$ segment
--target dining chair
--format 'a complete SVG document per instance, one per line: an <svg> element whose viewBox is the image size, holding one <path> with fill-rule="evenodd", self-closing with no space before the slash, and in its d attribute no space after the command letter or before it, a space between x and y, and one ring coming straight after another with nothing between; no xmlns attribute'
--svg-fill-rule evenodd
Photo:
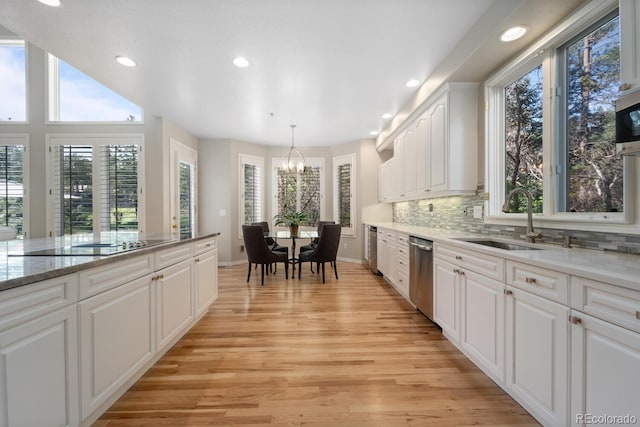
<svg viewBox="0 0 640 427"><path fill-rule="evenodd" d="M321 235L323 226L326 224L335 224L335 221L319 221L317 227L317 229L318 237L312 239L310 243L308 245L304 245L300 247L300 252L312 250L316 248L319 240L319 236ZM313 263L310 263L310 269L313 274Z"/></svg>
<svg viewBox="0 0 640 427"><path fill-rule="evenodd" d="M254 222L250 225L257 225L261 226L263 231L264 237L269 247L272 251L281 252L286 252L288 255L288 247L279 245L276 239L268 235L270 231L269 224L265 220L261 222ZM277 263L274 272L274 275L277 271ZM257 269L257 264L256 267Z"/></svg>
<svg viewBox="0 0 640 427"><path fill-rule="evenodd" d="M282 251L272 251L269 247L264 237L263 228L259 225L242 225L242 229L245 249L249 263L248 270L247 282L250 282L251 270L252 264L261 264L261 284L264 285L264 278L265 266L282 261L285 265L285 278L288 279L288 247L286 252Z"/></svg>
<svg viewBox="0 0 640 427"><path fill-rule="evenodd" d="M322 268L322 280L325 284L325 263L329 262L333 267L336 279L337 281L338 277L336 262L337 253L339 246L342 225L338 224L325 224L322 229L317 245L315 249L300 252L298 256L298 279L301 279L301 266L302 262L315 262L318 268L321 263Z"/></svg>

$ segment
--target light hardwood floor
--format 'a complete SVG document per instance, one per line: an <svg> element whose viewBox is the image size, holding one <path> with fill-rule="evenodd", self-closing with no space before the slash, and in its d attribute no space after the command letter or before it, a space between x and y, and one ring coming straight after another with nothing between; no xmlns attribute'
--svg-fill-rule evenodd
<svg viewBox="0 0 640 427"><path fill-rule="evenodd" d="M277 275L269 275L261 288L259 269L246 284L246 265L219 268L219 297L205 317L96 422L94 426L199 426L203 425L282 426L395 426L538 425L535 420L447 341L437 327L420 314L381 278L373 275L364 266L338 262L339 281L335 279L327 264L327 282L323 286L319 275L310 273L308 264L303 266L302 279L284 279L284 272L279 265Z"/></svg>

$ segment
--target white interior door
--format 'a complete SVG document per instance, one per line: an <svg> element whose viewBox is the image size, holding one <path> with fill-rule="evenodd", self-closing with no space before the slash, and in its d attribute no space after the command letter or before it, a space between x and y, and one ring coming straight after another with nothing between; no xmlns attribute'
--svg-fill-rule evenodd
<svg viewBox="0 0 640 427"><path fill-rule="evenodd" d="M197 152L190 148L174 140L170 140L171 160L171 168L170 172L171 186L171 236L176 239L189 237L193 237L196 230L196 211L197 189Z"/></svg>

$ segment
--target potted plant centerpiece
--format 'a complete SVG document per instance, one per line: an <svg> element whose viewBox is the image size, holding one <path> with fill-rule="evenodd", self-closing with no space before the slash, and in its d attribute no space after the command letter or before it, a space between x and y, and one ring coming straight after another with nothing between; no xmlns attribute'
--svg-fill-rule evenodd
<svg viewBox="0 0 640 427"><path fill-rule="evenodd" d="M292 236L298 236L298 229L299 225L306 223L308 220L308 215L303 212L284 212L286 213L281 213L274 216L274 225L277 226L283 225L289 227Z"/></svg>

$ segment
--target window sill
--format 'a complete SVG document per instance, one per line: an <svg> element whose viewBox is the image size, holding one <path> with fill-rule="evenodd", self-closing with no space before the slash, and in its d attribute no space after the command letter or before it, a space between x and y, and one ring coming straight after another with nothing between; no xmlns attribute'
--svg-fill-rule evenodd
<svg viewBox="0 0 640 427"><path fill-rule="evenodd" d="M540 228L570 230L612 233L633 234L640 234L640 227L632 221L628 221L621 215L606 219L599 215L600 218L584 216L580 218L572 217L565 215L557 215L553 217L546 216L546 217L533 215L534 228ZM496 225L527 227L527 219L526 214L510 214L514 217L498 216L487 216L483 219L485 224Z"/></svg>

